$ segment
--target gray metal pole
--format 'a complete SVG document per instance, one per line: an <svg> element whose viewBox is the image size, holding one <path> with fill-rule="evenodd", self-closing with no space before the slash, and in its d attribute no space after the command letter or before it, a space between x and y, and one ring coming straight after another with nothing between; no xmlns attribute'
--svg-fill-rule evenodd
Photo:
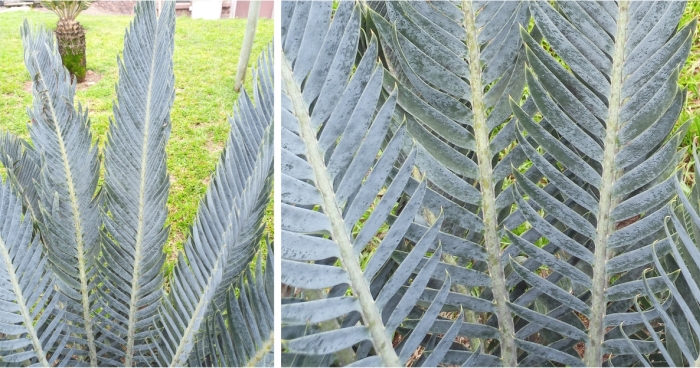
<svg viewBox="0 0 700 368"><path fill-rule="evenodd" d="M240 53L238 66L236 74L234 90L239 93L244 79L254 40L261 3L260 1L251 1L249 5L248 20L247 19L246 31Z"/></svg>

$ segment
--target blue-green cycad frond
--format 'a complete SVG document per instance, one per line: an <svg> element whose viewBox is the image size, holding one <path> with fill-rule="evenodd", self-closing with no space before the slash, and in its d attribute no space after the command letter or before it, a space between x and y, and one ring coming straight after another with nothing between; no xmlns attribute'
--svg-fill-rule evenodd
<svg viewBox="0 0 700 368"><path fill-rule="evenodd" d="M63 65L51 32L43 28L33 29L25 21L22 31L25 53L25 63L33 82L33 104L29 111L30 119L29 132L39 160L40 174L35 180L42 220L39 224L42 238L48 249L48 259L58 279L57 286L65 297L67 319L71 321L76 343L85 347L76 351L77 355L88 355L90 363L96 365L95 322L91 309L94 304L96 280L96 257L99 250L99 233L100 221L98 201L95 195L99 174L98 146L93 145L87 111L74 106L75 83Z"/></svg>
<svg viewBox="0 0 700 368"><path fill-rule="evenodd" d="M646 277L648 272L642 275L644 287L649 303L642 303L651 307L645 312L640 305L641 299L634 301L640 316L656 345L655 354L660 354L669 366L692 366L700 363L700 347L698 343L700 336L700 255L698 246L700 242L700 187L696 183L687 197L679 182L675 182L676 191L680 205L664 219L664 230L670 244L670 251L660 243L654 244L653 263L661 277ZM650 355L635 350L638 359L647 367L653 359ZM659 294L657 290L652 290L659 278L663 279L663 285L668 289L668 293ZM693 156L697 167L698 160L697 147L693 146ZM659 320L654 320L652 316L659 316ZM660 330L657 326L664 326Z"/></svg>
<svg viewBox="0 0 700 368"><path fill-rule="evenodd" d="M365 54L358 58L359 45L362 40L360 4L341 1L335 10L331 1L283 2L282 37L282 152L281 235L282 283L296 291L295 295L282 300L283 365L312 365L403 366L431 332L449 293L451 281L444 271L436 268L443 249L436 236L445 216L439 211L429 228L420 235L412 225L414 218L425 209L426 182L409 187L416 157L413 140L407 135L405 124L392 133L390 127L397 103L397 93L382 97L382 82L389 77L377 60L379 49L376 36L367 33ZM398 331L412 319L410 311L423 315L409 335ZM441 362L446 350L438 350L429 363ZM405 191L411 196L404 206L396 204ZM396 332L404 337L399 347L392 344ZM378 245L371 241L380 233L384 236ZM426 310L415 310L418 304L429 306ZM410 153L401 159L402 146ZM418 240L409 245L411 232ZM402 260L391 256L399 253L405 255ZM428 252L432 254L425 262L421 260Z"/></svg>
<svg viewBox="0 0 700 368"><path fill-rule="evenodd" d="M461 365L467 360L474 365L516 365L518 356L514 340L515 322L505 302L511 297L511 287L500 262L511 249L502 248L502 230L521 226L524 217L513 207L511 168L521 166L527 158L517 144L514 129L516 121L508 102L512 98L519 101L525 89L525 50L518 34L521 25L529 23L530 15L527 1L467 1L463 2L399 1L368 3L373 10L367 10L367 23L380 37L384 65L390 70L383 83L385 94L398 90L395 120L400 122L405 116L407 132L417 141L416 165L425 175L428 185L424 205L434 213L442 208L445 216L440 235L444 252L454 257L442 259L437 269L449 269L456 284L446 303L454 310L464 307L470 325L477 328L463 328L459 336L469 339L471 352L451 352L442 364ZM487 326L475 326L478 314L488 321ZM495 340L487 346L481 345L479 341L486 338ZM471 355L478 347L486 348L478 355ZM539 175L535 169L529 170L528 177ZM415 187L418 180L411 178L408 186ZM529 100L527 111L533 112L534 104Z"/></svg>
<svg viewBox="0 0 700 368"><path fill-rule="evenodd" d="M247 172L255 173L258 182L268 186L272 183L266 183L272 172L256 171L255 161L249 161L260 154L267 146L272 144L273 134L271 127L273 116L274 103L273 96L273 63L271 45L259 58L257 63L256 82L253 87L254 104L248 96L244 93L238 101L239 112L229 119L231 126L230 138L231 148L240 151L236 156L247 160L243 175ZM269 200L270 187L258 197L249 195L249 187L233 186L237 198L236 207L246 215L241 217L240 231L234 247L229 248L229 263L226 267L222 279L221 284L217 289L214 300L221 309L228 294L229 286L240 276L243 270L252 259L262 238L264 226L261 226ZM254 123L246 123L245 119L252 119ZM251 187L259 190L259 183ZM242 166L244 161L239 161Z"/></svg>
<svg viewBox="0 0 700 368"><path fill-rule="evenodd" d="M190 366L222 366L227 367L274 366L273 352L274 308L274 298L273 245L268 245L268 252L265 258L261 250L258 252L254 277L249 267L245 273L245 277L241 277L227 290L224 304L220 307L214 307L214 313L207 318L203 333L199 337L190 357Z"/></svg>
<svg viewBox="0 0 700 368"><path fill-rule="evenodd" d="M254 104L244 91L239 97L231 122L231 132L205 196L202 200L189 238L174 270L170 293L164 300L160 314L162 327L155 334L160 335L158 364L166 366L180 366L186 364L205 316L211 314L210 306L216 299L222 309L226 291L234 281L242 275L257 251L262 234L262 220L271 190L273 150L272 121L272 54L270 50L260 60L253 79L255 84L256 100Z"/></svg>
<svg viewBox="0 0 700 368"><path fill-rule="evenodd" d="M23 200L25 208L29 210L29 214L37 221L41 218L41 212L39 206L39 198L37 190L34 184L34 180L40 176L40 163L35 149L28 142L8 131L0 132L0 162L5 168L9 179L13 187Z"/></svg>
<svg viewBox="0 0 700 368"><path fill-rule="evenodd" d="M529 354L519 364L533 366L556 362L568 365L632 365L638 363L638 353L649 354L655 350L655 344L646 337L646 327L633 307L636 294L643 298L666 290L663 278L674 276L664 274L649 280L650 289L645 289L639 278L647 267L655 268L654 255L661 257L671 251L671 243L663 229L664 218L669 215L668 205L676 194L674 173L682 155L678 148L688 124L673 132L687 94L678 84L678 74L691 48L696 21L679 28L685 4L681 1L558 2L556 6L544 1L532 1L529 6L535 24L549 45L545 46L521 28L521 35L526 46L526 80L530 95L550 129L544 127L515 103L510 102L518 121L515 132L520 147L536 169L558 190L559 194L547 193L539 178L528 178L514 171L517 190L512 192L521 213L539 235L533 241L509 232L510 239L528 258L531 267L510 261L515 274L531 288L509 304L514 313L529 323L515 334L517 346ZM562 258L547 254L538 246L543 241ZM534 344L528 338L536 332L545 337ZM645 314L651 320L663 312L659 309ZM544 276L537 271L542 265L553 271ZM582 357L574 347L580 343L586 347ZM546 218L556 218L560 225L548 224Z"/></svg>
<svg viewBox="0 0 700 368"><path fill-rule="evenodd" d="M55 277L48 264L48 258L42 254L43 248L38 234L33 231L32 219L23 209L22 199L11 190L9 183L6 181L0 185L0 237L0 363L15 366L36 365L48 367L57 365L64 366L68 364L75 351L67 347L69 340L69 327L65 320L66 312L62 307L63 303L59 291L55 290Z"/></svg>
<svg viewBox="0 0 700 368"><path fill-rule="evenodd" d="M165 226L169 186L165 147L171 131L170 112L175 97L173 65L175 22L174 2L165 2L159 17L154 2L139 2L135 9L136 15L125 36L123 57L119 60L119 81L117 85L117 97L104 150L105 166L103 221L105 226L102 235L102 257L100 261L101 303L104 315L102 332L106 335L103 358L103 364L117 364L122 358L125 365L149 363L144 358L153 347L149 329L153 324L162 298L163 280L161 270L166 257L162 250L168 238L169 228Z"/></svg>

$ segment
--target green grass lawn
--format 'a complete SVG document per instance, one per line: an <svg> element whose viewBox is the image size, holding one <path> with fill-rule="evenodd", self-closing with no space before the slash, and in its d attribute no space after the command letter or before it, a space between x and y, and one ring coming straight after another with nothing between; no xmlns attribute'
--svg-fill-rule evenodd
<svg viewBox="0 0 700 368"><path fill-rule="evenodd" d="M683 69L680 74L679 81L680 85L688 89L687 100L686 105L679 120L679 125L690 119L691 121L690 128L683 142L683 146L690 146L694 137L700 135L700 92L698 87L700 84L700 40L696 32L688 59ZM687 3L685 11L680 24L686 24L694 18L700 17L700 1L691 1Z"/></svg>
<svg viewBox="0 0 700 368"><path fill-rule="evenodd" d="M205 192L209 177L214 168L229 132L228 118L238 94L233 91L234 79L246 23L246 19L196 20L186 17L178 17L176 25L174 64L176 95L171 115L172 131L167 149L171 188L168 204L171 229L166 251L170 256L170 268L188 233L200 200ZM115 85L118 79L117 56L122 50L125 31L132 16L100 16L80 15L77 20L86 28L87 68L103 77L95 84L77 92L76 100L88 108L95 140L105 141L108 119L112 116L112 103L115 98ZM53 13L32 11L0 13L0 127L28 139L26 110L32 100L31 92L25 92L25 85L30 79L23 62L23 52L20 35L20 26L25 18L34 24L41 24L53 29L58 19ZM260 18L244 87L248 92L252 92L252 75L249 69L256 64L257 57L273 38L273 21ZM267 210L266 225L272 235L272 205Z"/></svg>
<svg viewBox="0 0 700 368"><path fill-rule="evenodd" d="M688 59L679 76L679 84L683 87L687 89L687 100L678 122L676 126L679 126L687 121L690 121L689 129L681 144L683 149L687 149L686 154L679 167L683 172L683 178L682 183L686 184L686 191L689 191L692 184L695 183L695 173L694 162L691 151L688 147L692 147L693 140L700 135L700 91L698 87L700 83L700 40L696 32ZM700 17L700 2L696 1L689 1L687 5L680 24L686 24L694 18Z"/></svg>

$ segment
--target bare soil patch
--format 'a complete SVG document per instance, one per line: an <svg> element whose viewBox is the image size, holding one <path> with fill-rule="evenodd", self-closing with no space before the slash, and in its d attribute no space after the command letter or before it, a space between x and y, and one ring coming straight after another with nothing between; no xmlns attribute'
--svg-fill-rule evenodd
<svg viewBox="0 0 700 368"><path fill-rule="evenodd" d="M95 1L87 10L82 13L92 15L134 15L134 11L135 1Z"/></svg>
<svg viewBox="0 0 700 368"><path fill-rule="evenodd" d="M102 79L102 75L91 70L86 71L86 78L84 82L77 84L77 90L81 91L89 88L94 85ZM28 81L24 83L24 90L29 93L33 92L32 91L32 87L33 81Z"/></svg>

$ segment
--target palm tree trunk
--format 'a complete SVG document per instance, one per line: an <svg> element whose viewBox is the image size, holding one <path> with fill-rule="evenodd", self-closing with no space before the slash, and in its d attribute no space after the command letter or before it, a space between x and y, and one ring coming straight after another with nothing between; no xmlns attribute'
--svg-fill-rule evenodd
<svg viewBox="0 0 700 368"><path fill-rule="evenodd" d="M85 31L83 27L78 22L66 19L59 21L55 32L58 44L58 49L62 59L63 64L74 78L76 78L78 83L84 82L86 74L86 54Z"/></svg>

